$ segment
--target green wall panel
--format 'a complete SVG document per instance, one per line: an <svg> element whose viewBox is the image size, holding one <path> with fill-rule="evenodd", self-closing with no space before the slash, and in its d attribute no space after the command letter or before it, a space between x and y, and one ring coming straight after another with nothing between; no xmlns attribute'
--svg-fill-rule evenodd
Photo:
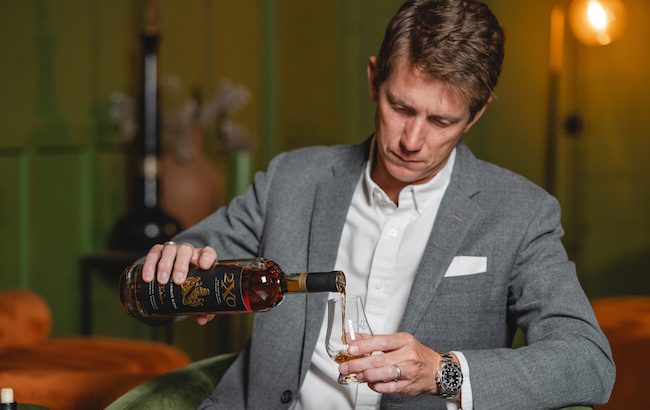
<svg viewBox="0 0 650 410"><path fill-rule="evenodd" d="M367 65L369 57L378 53L383 36L386 24L398 8L401 2L396 0L377 2L369 0L349 1L341 0L341 32L339 56L342 73L340 84L340 104L344 141L351 143L358 143L370 135L374 127L374 104L371 100L367 79Z"/></svg>
<svg viewBox="0 0 650 410"><path fill-rule="evenodd" d="M21 198L18 193L20 184L19 175L19 152L12 153L0 152L0 258L3 262L0 267L0 288L21 288L26 287L27 281L21 270L22 252L21 245L24 239L24 233L21 229Z"/></svg>
<svg viewBox="0 0 650 410"><path fill-rule="evenodd" d="M52 149L36 153L31 166L31 176L29 244L30 272L32 288L46 299L52 311L54 324L53 334L69 334L78 332L80 312L80 294L78 258L81 246L80 237L79 205L80 185L79 170L80 172L79 151L66 149Z"/></svg>
<svg viewBox="0 0 650 410"><path fill-rule="evenodd" d="M131 0L96 0L89 3L91 8L90 13L92 42L87 43L91 48L91 54L90 58L91 72L92 102L93 106L107 102L110 95L115 91L128 92L134 92L136 88L137 73L134 69L138 63L138 44L133 40L139 38L136 23L136 7L138 3Z"/></svg>
<svg viewBox="0 0 650 410"><path fill-rule="evenodd" d="M367 63L369 57L378 54L386 26L402 4L402 0L390 0L379 2L371 0L359 0L359 10L356 24L360 33L359 40L359 54L355 60L354 74L357 78L357 86L350 91L360 96L360 103L357 121L359 134L352 142L361 142L374 131L374 122L375 104L371 101L369 88L367 80ZM348 71L347 75L351 75Z"/></svg>
<svg viewBox="0 0 650 410"><path fill-rule="evenodd" d="M35 20L32 8L24 6L23 2L1 1L0 6L0 57L2 61L0 65L0 79L2 79L2 94L0 98L0 147L19 147L25 143L28 134L35 121L32 115L34 109L37 85L35 81L37 66L37 55L34 51L35 45Z"/></svg>
<svg viewBox="0 0 650 410"><path fill-rule="evenodd" d="M93 186L93 196L94 200L92 214L93 221L92 244L92 249L105 249L109 246L108 241L113 226L117 219L126 214L128 201L126 189L128 176L127 169L127 161L129 157L123 147L116 146L109 148L104 147L97 152L94 160L95 172Z"/></svg>
<svg viewBox="0 0 650 410"><path fill-rule="evenodd" d="M279 116L278 120L279 146L283 148L293 148L308 145L342 142L340 103L340 88L334 86L341 82L341 66L338 62L341 31L340 9L338 2L307 2L299 0L283 0L278 7L278 102ZM317 16L323 24L314 24L314 19L305 16Z"/></svg>
<svg viewBox="0 0 650 410"><path fill-rule="evenodd" d="M260 1L223 0L216 2L204 2L211 6L205 16L206 20L204 34L209 40L205 45L206 64L204 73L205 79L203 83L206 97L210 96L223 79L229 79L238 84L245 86L251 93L251 101L240 111L235 113L233 119L247 128L256 143L255 147L260 148L259 136L261 132L260 115L261 93L261 70L263 66L261 61L260 40L261 20Z"/></svg>
<svg viewBox="0 0 650 410"><path fill-rule="evenodd" d="M467 139L468 144L483 158L522 174L537 183L541 183L544 150L545 120L547 85L547 63L548 23L548 16L554 1L516 2L501 0L492 0L488 2L506 32L506 55L500 80L495 90L496 97L482 118L474 127Z"/></svg>
<svg viewBox="0 0 650 410"><path fill-rule="evenodd" d="M285 0L277 3L278 37L278 150L281 151L307 145L352 142L360 142L372 132L374 121L374 105L370 100L366 74L368 57L377 53L386 24L402 2L400 1L375 2L371 1L310 2ZM318 23L306 16L319 16Z"/></svg>
<svg viewBox="0 0 650 410"><path fill-rule="evenodd" d="M43 34L47 39L47 44L43 45L44 48L51 47L51 51L46 49L40 53L53 53L53 64L50 68L39 64L39 70L45 71L40 87L48 88L52 80L54 93L53 100L55 111L64 118L70 129L70 136L62 141L68 143L84 141L86 136L82 132L87 128L90 119L89 112L92 102L94 84L93 67L96 50L94 42L96 35L92 12L93 2L82 0L68 0L64 1L49 1L43 9L44 19L51 20L43 23Z"/></svg>
<svg viewBox="0 0 650 410"><path fill-rule="evenodd" d="M186 93L183 97L187 98L192 87L201 87L205 76L205 69L206 61L209 57L204 51L209 40L206 36L207 23L202 5L199 1L194 4L181 3L169 0L161 2L161 24L160 51L161 81L167 75L176 75L184 84Z"/></svg>

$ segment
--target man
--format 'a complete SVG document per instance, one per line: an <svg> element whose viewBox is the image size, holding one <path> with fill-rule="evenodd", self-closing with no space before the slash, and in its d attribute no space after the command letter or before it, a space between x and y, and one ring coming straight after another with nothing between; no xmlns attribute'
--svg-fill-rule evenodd
<svg viewBox="0 0 650 410"><path fill-rule="evenodd" d="M609 348L561 244L560 211L556 200L523 178L476 159L460 140L486 110L498 79L503 57L503 32L487 6L467 0L407 0L390 23L378 56L369 58L368 75L371 96L377 107L374 136L359 146L314 147L283 154L274 159L265 174L258 174L248 192L166 245L155 245L146 257L145 280L182 282L191 263L207 269L219 258L263 256L278 262L286 272L344 270L348 280L347 292L362 295L375 336L350 345L350 353L362 357L337 366L327 355L324 344L326 294L291 295L276 310L255 316L251 340L201 408L291 408L295 409L386 408L540 409L607 402L613 384L614 368ZM356 374L360 383L343 387L336 383L337 373ZM524 329L528 346L511 349L515 328Z"/></svg>

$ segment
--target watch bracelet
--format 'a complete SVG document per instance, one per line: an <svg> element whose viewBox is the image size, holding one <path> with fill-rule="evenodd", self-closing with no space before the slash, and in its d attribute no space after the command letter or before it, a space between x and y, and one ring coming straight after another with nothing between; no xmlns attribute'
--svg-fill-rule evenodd
<svg viewBox="0 0 650 410"><path fill-rule="evenodd" d="M447 399L452 398L459 394L461 389L463 380L463 376L461 368L453 359L450 353L437 352L441 357L441 363L439 368L435 376L435 380L438 392L435 396L440 397ZM452 390L451 391L443 388L442 384L440 379L442 370L445 365L450 365L455 367L458 372L460 377L460 381L458 389Z"/></svg>

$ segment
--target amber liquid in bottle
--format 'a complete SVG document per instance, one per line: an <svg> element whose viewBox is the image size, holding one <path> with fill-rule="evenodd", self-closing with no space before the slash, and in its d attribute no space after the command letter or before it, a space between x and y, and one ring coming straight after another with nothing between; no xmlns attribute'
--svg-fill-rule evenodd
<svg viewBox="0 0 650 410"><path fill-rule="evenodd" d="M286 293L293 292L339 292L345 288L345 276L342 271L285 274L275 262L261 258L254 259L224 260L208 270L191 269L185 282L181 285L177 285L172 282L162 285L154 281L147 283L142 280L142 265L134 265L126 269L120 279L120 296L124 310L130 315L150 324L165 322L171 317L206 313L227 314L262 312L273 309L283 301Z"/></svg>

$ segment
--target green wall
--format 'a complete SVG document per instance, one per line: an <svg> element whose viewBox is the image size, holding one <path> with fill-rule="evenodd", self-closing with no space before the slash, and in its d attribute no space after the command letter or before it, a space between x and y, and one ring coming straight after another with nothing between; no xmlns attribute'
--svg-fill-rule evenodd
<svg viewBox="0 0 650 410"><path fill-rule="evenodd" d="M84 254L107 249L107 239L115 220L127 211L128 147L109 118L109 98L116 90L136 97L139 85L141 2L126 0L35 0L0 2L0 261L0 288L30 288L44 296L53 310L55 335L77 334L80 330L79 261ZM251 171L263 168L274 153L306 145L359 142L372 131L373 107L368 97L365 68L368 56L377 51L385 25L401 1L229 0L161 1L160 77L175 74L189 90L194 87L208 97L224 77L249 88L253 100L233 118L248 127L255 140ZM558 152L558 196L563 206L568 246L578 266L582 282L590 295L650 293L650 256L648 171L650 86L645 78L650 62L643 39L648 38L650 7L642 0L624 0L630 12L626 37L605 48L586 48L567 38L566 72L562 79L562 112L578 111L584 120L584 131L577 140L562 136ZM507 53L503 76L496 92L498 97L467 139L477 155L542 183L547 83L546 60L550 0L533 2L489 1L507 31ZM174 332L175 343L197 358L238 348L247 332L248 319L221 317L203 329L186 320ZM95 333L127 337L158 337L121 313L114 280L95 280L93 288ZM229 157L213 156L215 168L229 176Z"/></svg>
<svg viewBox="0 0 650 410"><path fill-rule="evenodd" d="M140 80L140 29L142 18L141 2L127 0L75 1L36 0L25 2L0 2L0 76L2 83L0 103L0 257L3 261L0 271L0 288L30 288L42 295L50 305L54 319L53 335L79 334L81 326L80 258L90 252L106 250L109 233L116 219L127 212L128 159L131 145L125 141L110 118L109 101L114 91L137 97ZM196 1L188 2L162 1L162 39L160 50L160 78L175 74L182 81L188 95L191 88L198 88L207 96L212 94L220 80L227 77L257 93L260 80L260 45L263 41L259 32L260 10L256 2L224 1ZM152 337L158 334L128 318L121 312L116 290L116 278L106 280L94 274L93 300L95 333L128 337ZM259 135L259 101L257 97L235 119L247 125L253 135ZM196 357L206 355L209 349L229 349L229 346L206 346L207 342L190 343L179 330L176 342ZM215 163L217 169L228 169L227 164Z"/></svg>
<svg viewBox="0 0 650 410"><path fill-rule="evenodd" d="M79 1L53 2L0 2L0 75L3 91L0 100L0 240L0 256L5 262L0 270L0 286L30 288L45 296L53 309L55 334L75 333L79 330L80 287L78 261L80 255L102 245L97 239L105 237L109 222L123 210L123 176L111 170L120 164L124 148L109 138L101 121L101 107L105 104L108 91L125 85L129 72L126 62L129 32L125 30L114 30L116 16L128 16L128 2L110 2L110 11L102 8L102 4ZM113 68L107 67L107 62L115 63Z"/></svg>

